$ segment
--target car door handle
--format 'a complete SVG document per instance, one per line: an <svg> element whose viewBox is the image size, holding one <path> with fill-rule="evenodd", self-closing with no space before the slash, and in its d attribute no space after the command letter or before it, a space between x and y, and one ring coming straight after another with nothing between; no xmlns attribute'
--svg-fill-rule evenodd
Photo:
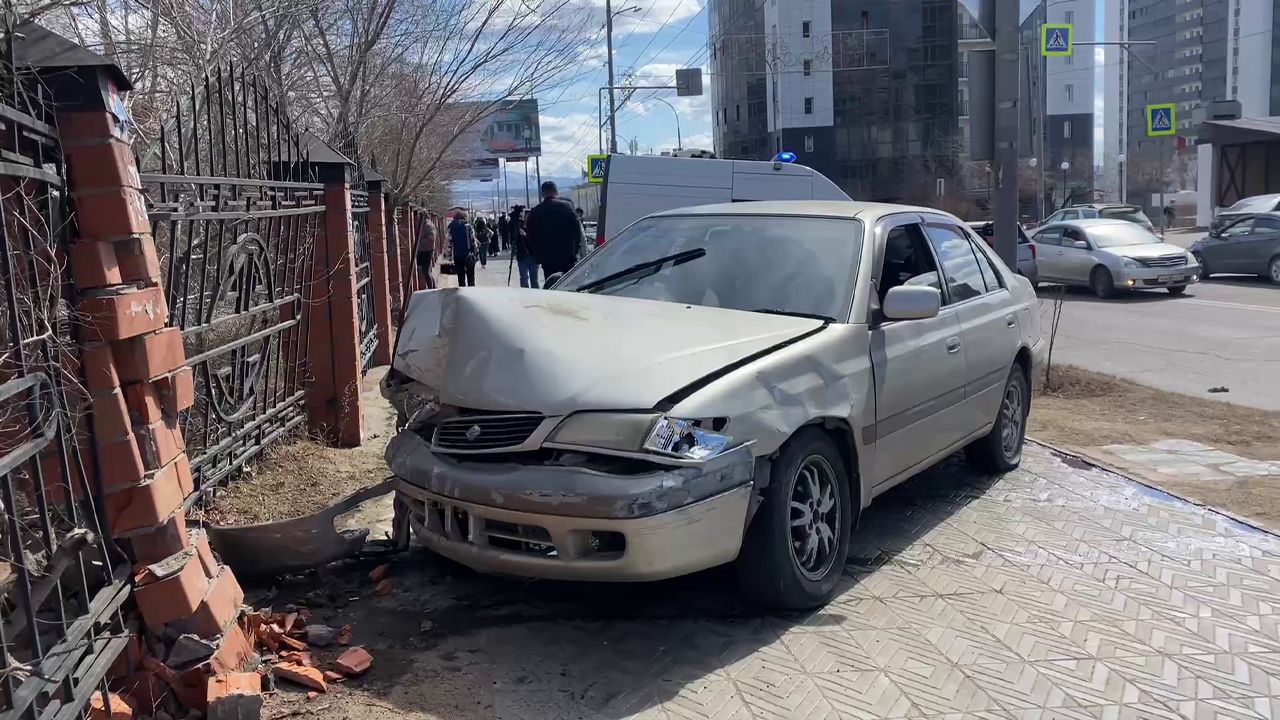
<svg viewBox="0 0 1280 720"><path fill-rule="evenodd" d="M951 337L946 340L946 350L948 354L954 354L960 351L961 343L959 337Z"/></svg>
<svg viewBox="0 0 1280 720"><path fill-rule="evenodd" d="M1017 324L1016 316L1011 314L1005 317L1007 328L1015 328Z"/></svg>

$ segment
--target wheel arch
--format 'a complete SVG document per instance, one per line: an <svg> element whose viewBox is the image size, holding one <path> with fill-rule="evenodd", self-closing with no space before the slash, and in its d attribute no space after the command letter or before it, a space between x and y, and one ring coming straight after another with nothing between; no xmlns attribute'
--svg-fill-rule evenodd
<svg viewBox="0 0 1280 720"><path fill-rule="evenodd" d="M788 437L788 441L800 433L810 429L816 429L832 440L840 454L850 486L850 495L857 498L860 509L866 502L865 489L862 485L862 475L859 468L860 455L854 439L853 430L847 419L832 417L817 417L799 427Z"/></svg>

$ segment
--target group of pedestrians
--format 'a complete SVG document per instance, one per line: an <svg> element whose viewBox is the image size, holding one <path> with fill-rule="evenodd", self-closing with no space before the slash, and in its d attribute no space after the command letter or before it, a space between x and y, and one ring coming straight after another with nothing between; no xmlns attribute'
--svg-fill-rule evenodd
<svg viewBox="0 0 1280 720"><path fill-rule="evenodd" d="M457 209L446 230L459 287L475 286L475 264L487 267L487 259L509 249L512 261L519 269L520 287L540 288L539 270L547 277L568 271L577 261L581 250L585 247L585 231L581 212L559 197L555 182L547 181L540 186L541 202L529 211L522 205L514 205L510 212L491 220L478 215L472 223L465 210ZM435 246L435 226L424 213L417 230L419 243L416 261L430 289L436 286L431 274L432 250Z"/></svg>

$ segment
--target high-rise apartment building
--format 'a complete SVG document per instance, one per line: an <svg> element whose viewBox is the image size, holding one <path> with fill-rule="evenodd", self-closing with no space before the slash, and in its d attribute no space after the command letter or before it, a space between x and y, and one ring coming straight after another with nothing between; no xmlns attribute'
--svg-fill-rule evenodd
<svg viewBox="0 0 1280 720"><path fill-rule="evenodd" d="M953 177L961 99L958 89L957 33L957 0L710 0L709 7L713 126L716 154L726 158L767 159L782 150L795 152L801 162L823 173L856 199L928 201L936 196L937 180Z"/></svg>

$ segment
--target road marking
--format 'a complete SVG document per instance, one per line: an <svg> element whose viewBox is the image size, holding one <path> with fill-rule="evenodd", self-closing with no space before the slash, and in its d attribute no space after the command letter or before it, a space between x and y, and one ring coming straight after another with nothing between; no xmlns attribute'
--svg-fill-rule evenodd
<svg viewBox="0 0 1280 720"><path fill-rule="evenodd" d="M1253 310L1272 313L1280 313L1280 307L1274 307L1237 303L1218 301L1191 299L1182 300L1182 303L1232 308L1237 309Z"/></svg>

